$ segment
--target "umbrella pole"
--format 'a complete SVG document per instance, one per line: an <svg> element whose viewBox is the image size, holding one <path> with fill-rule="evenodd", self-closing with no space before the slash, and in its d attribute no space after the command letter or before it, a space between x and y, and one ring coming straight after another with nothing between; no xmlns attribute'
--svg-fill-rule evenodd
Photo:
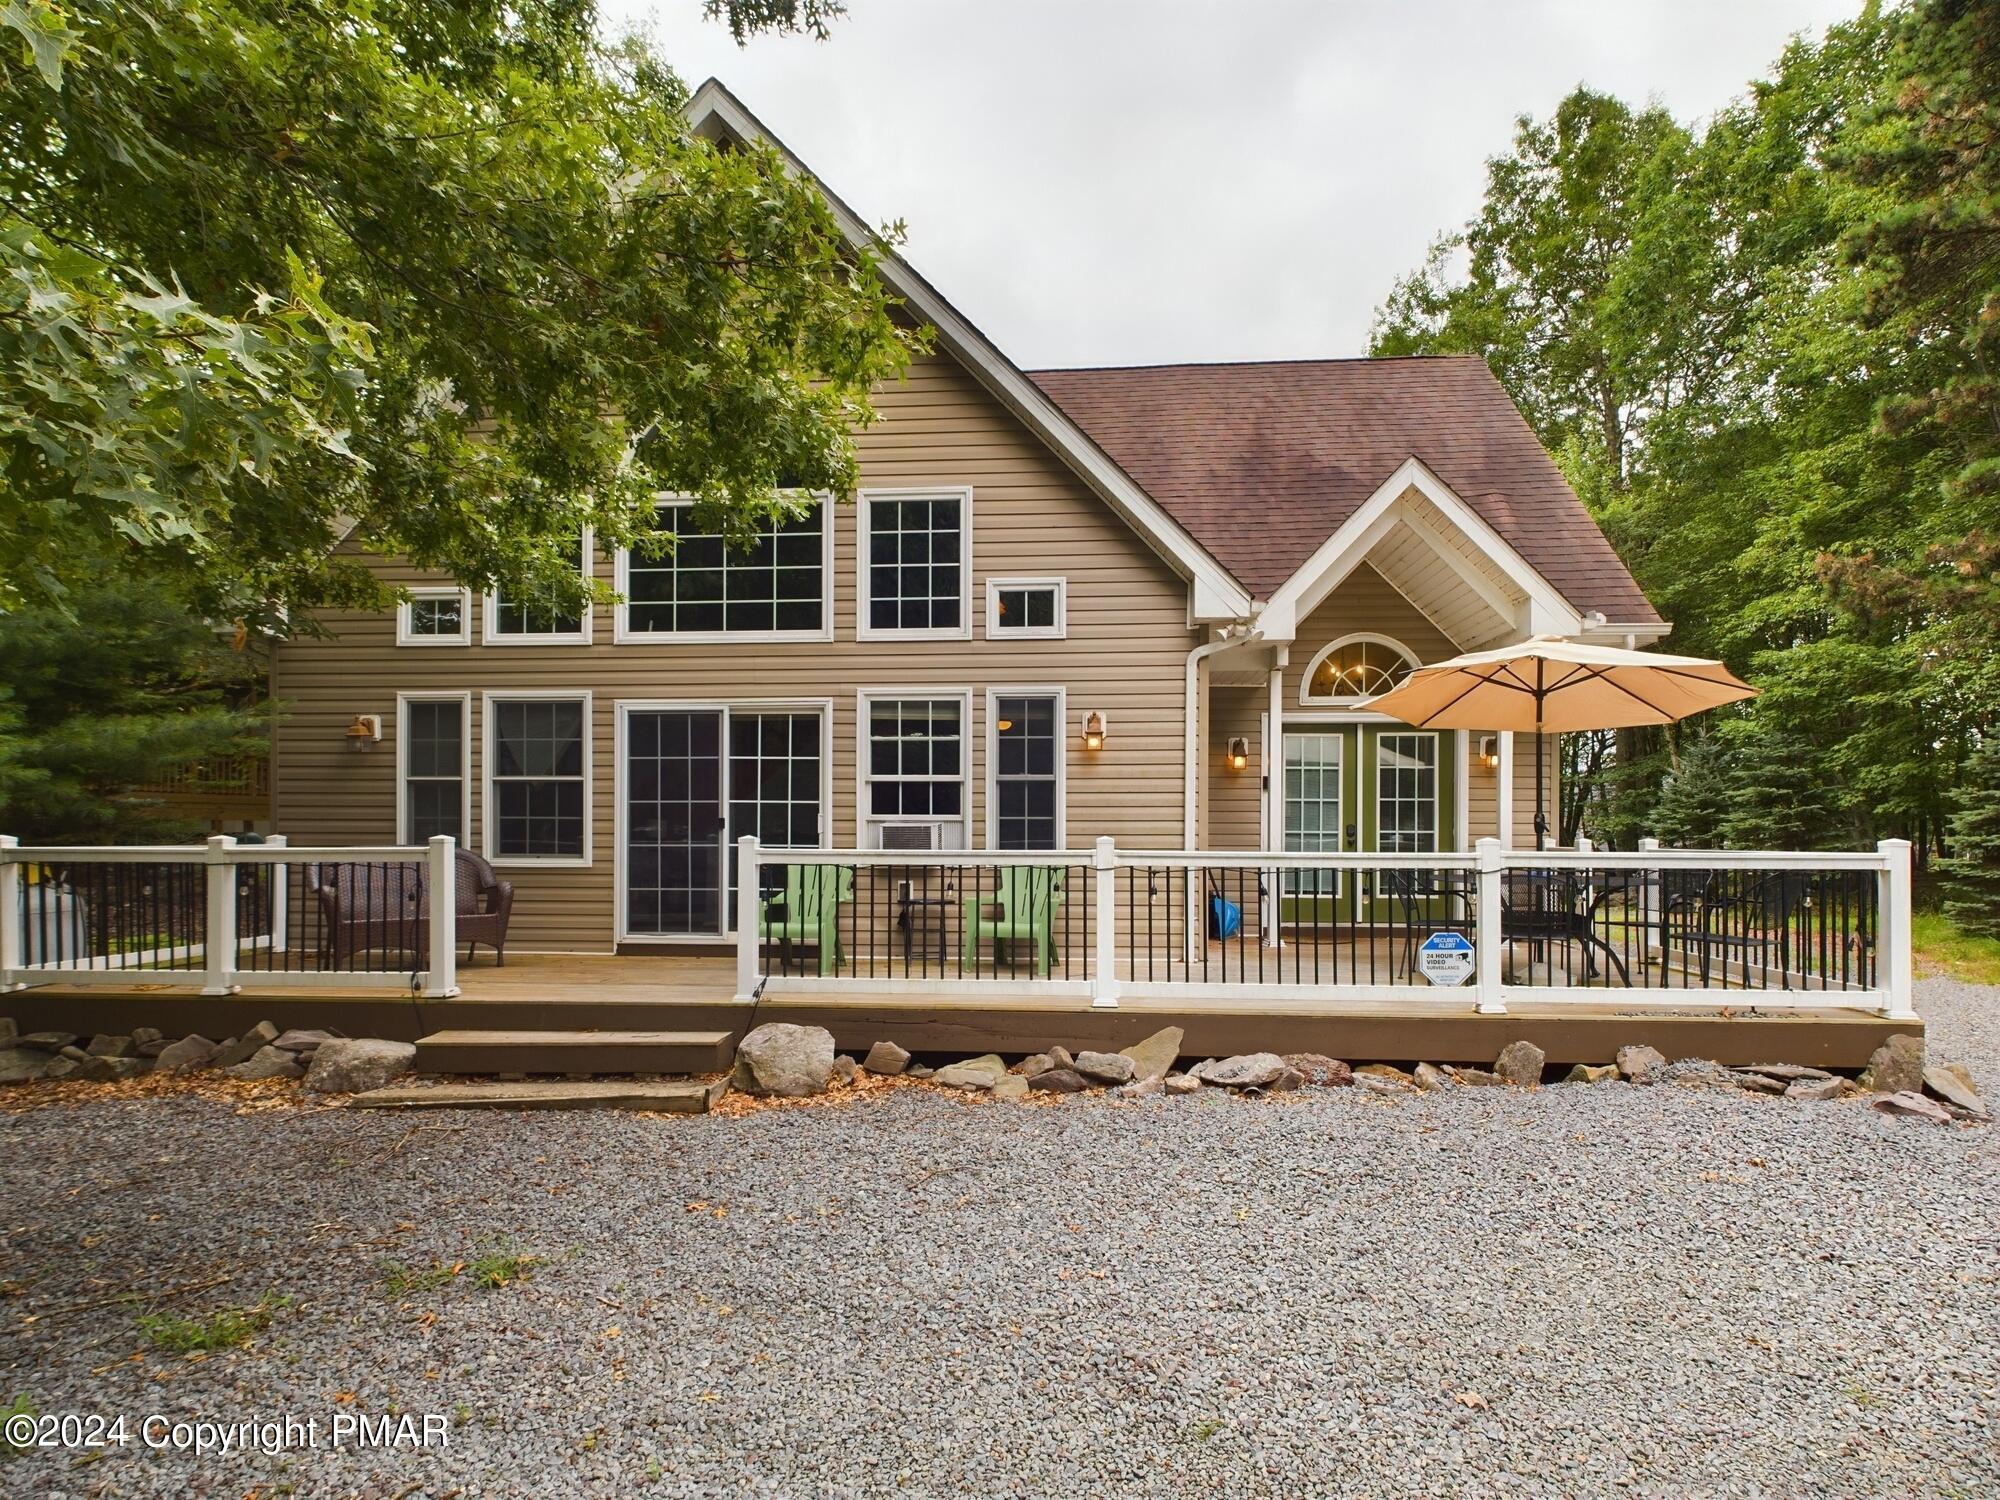
<svg viewBox="0 0 2000 1500"><path fill-rule="evenodd" d="M1534 825L1537 854L1545 848L1547 821L1545 809L1546 784L1544 768L1544 755L1543 714L1545 698L1543 662L1538 658L1536 662L1536 694L1535 767L1536 807Z"/></svg>

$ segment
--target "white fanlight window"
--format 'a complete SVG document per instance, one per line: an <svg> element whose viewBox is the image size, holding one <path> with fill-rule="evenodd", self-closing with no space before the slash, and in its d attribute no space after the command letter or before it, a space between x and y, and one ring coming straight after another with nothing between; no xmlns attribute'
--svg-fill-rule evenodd
<svg viewBox="0 0 2000 1500"><path fill-rule="evenodd" d="M1369 633L1353 633L1331 642L1311 659L1304 674L1300 689L1301 703L1348 707L1359 706L1399 685L1420 662L1414 653L1390 637Z"/></svg>

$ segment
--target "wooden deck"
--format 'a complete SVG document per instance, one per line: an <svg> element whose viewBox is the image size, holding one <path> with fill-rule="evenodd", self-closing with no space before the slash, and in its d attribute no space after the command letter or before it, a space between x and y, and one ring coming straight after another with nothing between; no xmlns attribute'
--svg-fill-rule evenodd
<svg viewBox="0 0 2000 1500"><path fill-rule="evenodd" d="M825 1025L843 1050L859 1055L876 1039L893 1039L919 1054L1024 1053L1058 1043L1070 1047L1122 1047L1168 1024L1186 1029L1185 1053L1196 1057L1253 1051L1318 1052L1352 1061L1485 1063L1516 1038L1535 1042L1553 1063L1606 1062L1622 1044L1649 1043L1670 1057L1699 1056L1730 1064L1782 1061L1855 1069L1891 1034L1922 1032L1922 1022L1900 1022L1837 1004L1805 1011L1759 1012L1753 990L1733 1012L1621 1009L1615 989L1586 1001L1516 1002L1505 1015L1475 1015L1469 992L1439 991L1435 999L1303 998L1255 993L1197 1000L1130 995L1115 1009L1093 1008L1087 998L1008 990L980 996L941 996L906 990L827 995L768 994L754 1006L734 1002L734 955L514 955L503 969L486 960L460 969L461 996L441 1001L363 991L242 993L222 998L142 985L50 985L0 997L0 1015L12 1015L21 1030L124 1033L141 1024L223 1038L265 1018L280 1026L331 1026L350 1034L412 1039L440 1030L741 1031L761 1021Z"/></svg>

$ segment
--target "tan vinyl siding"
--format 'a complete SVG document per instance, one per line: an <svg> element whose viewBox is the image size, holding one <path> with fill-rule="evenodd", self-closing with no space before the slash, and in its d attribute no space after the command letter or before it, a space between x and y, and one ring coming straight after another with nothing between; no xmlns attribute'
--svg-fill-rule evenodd
<svg viewBox="0 0 2000 1500"><path fill-rule="evenodd" d="M1217 849L1254 850L1262 848L1262 720L1268 706L1268 693L1258 688L1223 687L1212 690L1205 761L1210 799L1206 847ZM1249 764L1244 771L1232 771L1227 760L1227 741L1236 735L1248 740Z"/></svg>
<svg viewBox="0 0 2000 1500"><path fill-rule="evenodd" d="M856 507L835 507L834 640L709 645L613 644L613 609L596 610L592 645L397 647L394 614L326 616L331 638L290 643L278 654L277 691L289 709L277 735L276 827L297 844L390 841L396 832L396 692L473 692L473 846L480 847L485 691L568 687L592 693L592 863L588 869L507 868L518 892L512 939L522 948L607 949L613 940L616 851L616 706L619 701L832 701L831 844L855 842L857 689L969 692L968 749L972 847L986 846L987 693L990 688L1065 689L1066 844L1079 849L1105 833L1132 847L1178 847L1182 839L1183 669L1196 637L1186 626L1186 584L1050 453L949 360L921 359L906 382L877 394L883 420L858 438L864 488L970 487L974 494L970 640L856 640ZM986 641L986 576L1060 576L1068 579L1066 640ZM365 755L348 750L341 731L357 712L383 716L383 743ZM1105 749L1092 755L1080 749L1081 719L1094 709L1110 722ZM396 583L437 582L396 564L382 566ZM597 576L611 579L611 560L598 557ZM484 624L474 600L474 642Z"/></svg>
<svg viewBox="0 0 2000 1500"><path fill-rule="evenodd" d="M1286 669L1284 700L1287 710L1300 707L1300 685L1315 656L1332 641L1355 632L1368 632L1394 638L1426 663L1451 658L1460 650L1430 620L1368 564L1360 565L1300 623Z"/></svg>

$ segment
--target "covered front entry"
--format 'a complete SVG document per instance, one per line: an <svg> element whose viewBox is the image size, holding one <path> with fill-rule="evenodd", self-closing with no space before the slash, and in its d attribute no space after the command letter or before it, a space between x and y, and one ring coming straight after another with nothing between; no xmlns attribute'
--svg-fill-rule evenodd
<svg viewBox="0 0 2000 1500"><path fill-rule="evenodd" d="M825 830L829 710L825 704L748 704L692 705L620 703L618 721L619 827L618 864L619 938L624 939L721 937L733 926L734 840L748 834L773 847L813 847Z"/></svg>

